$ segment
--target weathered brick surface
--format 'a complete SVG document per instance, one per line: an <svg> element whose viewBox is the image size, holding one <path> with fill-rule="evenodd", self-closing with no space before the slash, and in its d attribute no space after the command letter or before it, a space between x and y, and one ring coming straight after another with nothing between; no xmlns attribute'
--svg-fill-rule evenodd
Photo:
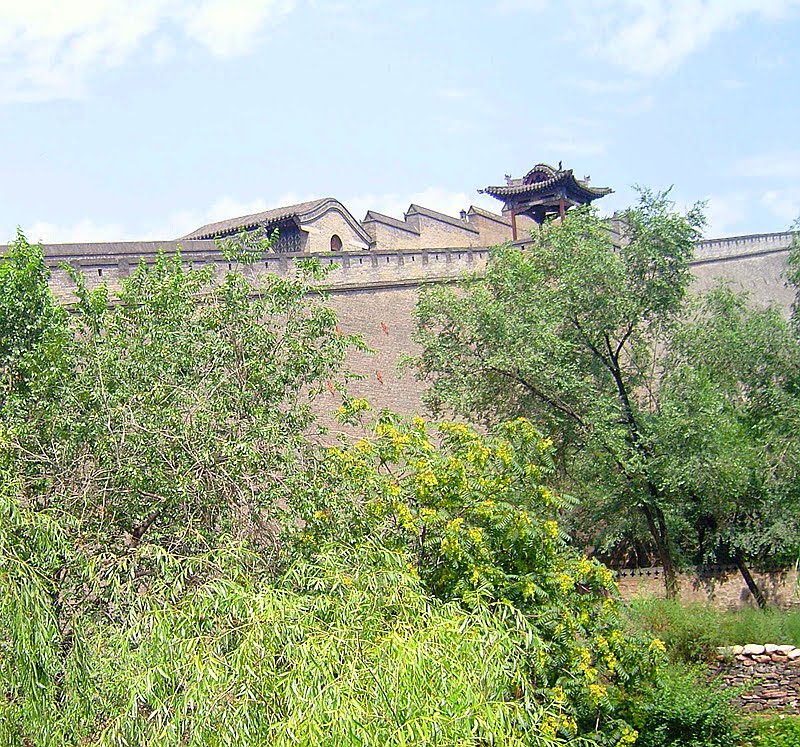
<svg viewBox="0 0 800 747"><path fill-rule="evenodd" d="M383 251L390 251L416 249L421 247L419 234L412 230L408 230L377 221L366 221L362 224L373 239L375 247Z"/></svg>
<svg viewBox="0 0 800 747"><path fill-rule="evenodd" d="M491 217L478 213L471 213L469 216L469 223L479 230L479 241L482 246L493 246L505 243L512 239L512 232L510 220L501 216Z"/></svg>
<svg viewBox="0 0 800 747"><path fill-rule="evenodd" d="M343 331L361 335L373 353L353 353L348 362L349 369L365 377L359 381L353 381L350 387L351 396L366 397L376 409L387 408L409 414L423 412L422 396L423 388L410 371L401 374L397 368L402 353L414 353L418 350L411 341L412 313L417 298L418 286L369 290L356 290L332 294L331 303L338 314Z"/></svg>
<svg viewBox="0 0 800 747"><path fill-rule="evenodd" d="M329 252L331 248L331 239L333 235L338 235L342 242L342 250L347 251L365 250L369 248L368 242L352 227L342 212L337 207L333 206L321 216L304 224L302 233L306 236L302 250L306 252L315 253Z"/></svg>
<svg viewBox="0 0 800 747"><path fill-rule="evenodd" d="M419 245L430 248L467 247L479 246L481 242L479 232L465 222L462 226L458 226L444 220L439 220L428 215L416 214L410 214L406 216L406 221L417 229L420 235Z"/></svg>
<svg viewBox="0 0 800 747"><path fill-rule="evenodd" d="M693 572L678 575L679 597L683 603L708 603L722 609L739 609L756 605L737 569L731 568L717 569L699 569ZM763 573L754 573L754 577L770 604L783 608L800 605L797 572L792 569ZM665 594L663 574L660 568L643 568L639 569L626 569L618 572L617 583L623 598L648 597L664 598Z"/></svg>

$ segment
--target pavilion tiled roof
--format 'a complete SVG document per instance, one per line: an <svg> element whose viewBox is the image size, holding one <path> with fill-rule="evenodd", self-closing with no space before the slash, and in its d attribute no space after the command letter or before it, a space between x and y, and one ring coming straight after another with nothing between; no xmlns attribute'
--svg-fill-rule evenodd
<svg viewBox="0 0 800 747"><path fill-rule="evenodd" d="M523 180L515 180L507 185L486 187L478 192L488 194L499 199L517 195L534 195L547 191L556 186L561 185L570 187L590 200L610 194L613 190L607 187L592 187L586 181L577 179L571 169L554 172L551 177L535 183L525 184Z"/></svg>

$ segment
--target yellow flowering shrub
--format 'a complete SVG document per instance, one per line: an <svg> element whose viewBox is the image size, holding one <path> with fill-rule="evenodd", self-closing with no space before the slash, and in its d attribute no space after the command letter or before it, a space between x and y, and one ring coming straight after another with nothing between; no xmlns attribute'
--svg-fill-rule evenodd
<svg viewBox="0 0 800 747"><path fill-rule="evenodd" d="M631 732L616 711L622 692L651 678L662 655L657 642L635 641L621 631L616 588L608 568L575 552L558 523L564 500L545 483L553 470L553 445L529 421L520 418L500 427L493 435L485 435L462 423L429 424L418 417L409 422L385 412L379 416L368 437L330 450L329 477L336 490L321 518L313 514L303 532L320 545L331 539L358 542L364 536L408 553L410 563L429 592L446 601L456 601L468 609L493 609L506 618L515 634L527 636L531 680L546 701L559 709L546 727L562 737L591 734L599 724L605 744L625 743Z"/></svg>

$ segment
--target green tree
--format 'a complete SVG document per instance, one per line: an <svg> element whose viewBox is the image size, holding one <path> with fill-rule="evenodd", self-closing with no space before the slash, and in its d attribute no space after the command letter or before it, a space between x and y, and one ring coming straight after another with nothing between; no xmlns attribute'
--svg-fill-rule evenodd
<svg viewBox="0 0 800 747"><path fill-rule="evenodd" d="M800 535L798 493L800 486L800 450L797 439L800 414L800 349L784 316L778 310L749 307L747 298L719 285L702 299L694 316L681 326L672 341L660 386L659 418L655 421L655 453L654 476L663 492L670 494L688 531L683 533L684 551L697 561L735 562L758 604L763 607L767 604L749 569L749 564L784 564L796 557Z"/></svg>
<svg viewBox="0 0 800 747"><path fill-rule="evenodd" d="M628 640L619 623L608 569L569 550L554 518L560 501L544 485L550 469L549 444L526 421L515 421L494 437L483 437L463 426L445 425L431 433L425 423L382 418L372 437L328 452L315 445L314 395L344 381L342 358L356 340L341 336L317 286L322 274L314 263L303 264L298 279L254 278L248 265L221 277L184 267L180 257L160 256L153 267L139 266L112 303L105 288L88 293L78 275L77 305L66 315L50 297L42 251L19 239L2 271L4 315L9 330L29 322L24 315L43 310L7 361L29 361L24 388L7 379L0 423L0 743L15 747L75 745L505 744L549 747L586 741L629 746L636 737L618 712L618 699L652 673L662 654L659 644ZM347 400L342 415L353 418L365 403ZM252 248L227 246L228 256L248 259Z"/></svg>
<svg viewBox="0 0 800 747"><path fill-rule="evenodd" d="M675 566L668 517L670 496L663 492L653 476L653 419L657 406L661 353L683 311L690 278L689 261L704 218L698 205L686 215L676 213L666 194L642 193L639 205L621 214L622 236L618 236L591 209L572 210L563 222L546 224L525 252L507 246L494 251L484 280L472 280L456 288L438 286L422 293L416 312L416 339L424 348L416 362L419 377L431 383L427 401L435 408L447 407L466 416L491 422L525 414L546 430L557 435L567 461L579 454L582 466L581 480L592 479L603 487L607 503L620 512L633 508L643 517L658 558L663 567L668 595L676 594Z"/></svg>
<svg viewBox="0 0 800 747"><path fill-rule="evenodd" d="M64 704L96 625L123 624L139 595L157 596L215 576L217 566L196 559L242 542L252 548L264 569L277 560L275 520L295 484L316 469L316 452L309 436L316 428L311 405L319 392L346 379L341 371L346 350L359 341L338 333L335 316L317 287L323 273L314 262L302 264L297 279L255 278L247 265L217 278L211 269L185 268L180 256L160 256L151 268L142 263L123 285L113 304L104 286L90 293L77 275L77 303L69 315L54 300L47 286L47 270L40 248L28 244L20 234L0 268L0 323L3 327L0 454L2 512L0 546L2 677L16 712L43 724Z"/></svg>
<svg viewBox="0 0 800 747"><path fill-rule="evenodd" d="M792 307L792 321L796 331L800 333L800 217L798 217L791 229L794 235L787 260L787 271L786 276L787 282L795 291L795 300Z"/></svg>

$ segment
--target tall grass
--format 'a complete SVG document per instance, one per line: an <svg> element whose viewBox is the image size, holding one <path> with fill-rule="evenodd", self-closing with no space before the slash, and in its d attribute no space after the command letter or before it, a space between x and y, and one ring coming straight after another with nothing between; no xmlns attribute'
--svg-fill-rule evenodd
<svg viewBox="0 0 800 747"><path fill-rule="evenodd" d="M627 606L627 616L632 629L646 632L663 640L672 659L690 662L707 660L713 655L716 647L752 643L771 643L800 645L800 610L767 610L747 609L735 611L723 611L699 604L682 604L678 602L658 599L634 599Z"/></svg>

